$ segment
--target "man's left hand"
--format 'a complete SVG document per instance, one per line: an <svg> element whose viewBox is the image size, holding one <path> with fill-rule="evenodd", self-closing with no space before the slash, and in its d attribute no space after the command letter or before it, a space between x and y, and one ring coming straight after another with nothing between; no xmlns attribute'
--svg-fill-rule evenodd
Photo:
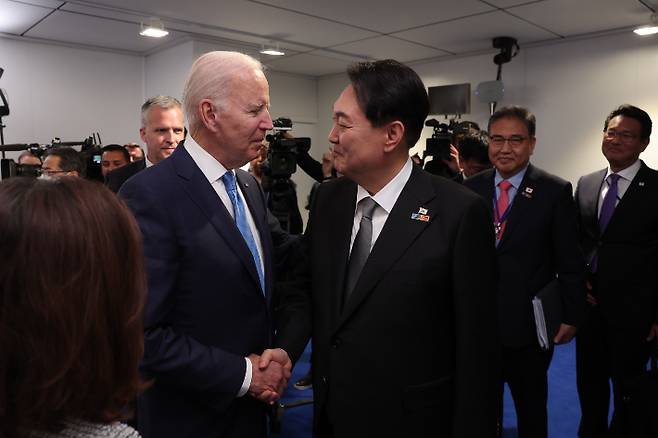
<svg viewBox="0 0 658 438"><path fill-rule="evenodd" d="M576 334L577 328L572 325L561 323L560 327L558 332L553 340L555 344L564 344L570 342Z"/></svg>

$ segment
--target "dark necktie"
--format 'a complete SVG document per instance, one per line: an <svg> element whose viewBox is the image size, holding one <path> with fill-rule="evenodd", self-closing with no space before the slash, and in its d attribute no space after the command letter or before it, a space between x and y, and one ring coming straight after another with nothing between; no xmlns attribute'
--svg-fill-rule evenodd
<svg viewBox="0 0 658 438"><path fill-rule="evenodd" d="M603 200L603 201L599 217L599 225L600 231L602 234L605 230L614 212L618 196L618 182L620 175L613 173L608 176L608 190Z"/></svg>
<svg viewBox="0 0 658 438"><path fill-rule="evenodd" d="M599 217L599 227L600 233L602 235L610 221L615 209L618 196L618 182L620 175L613 173L607 177L608 189L604 197ZM591 272L596 273L598 268L598 252L593 257L590 266Z"/></svg>
<svg viewBox="0 0 658 438"><path fill-rule="evenodd" d="M344 291L343 307L345 306L355 286L369 255L372 241L372 216L378 204L371 197L367 197L358 202L362 212L362 217L360 221L359 228L353 244L349 259Z"/></svg>
<svg viewBox="0 0 658 438"><path fill-rule="evenodd" d="M249 226L244 205L237 192L236 181L235 175L229 169L221 178L225 186L233 207L235 220L236 225L243 237L252 255L257 271L261 287L263 293L265 293L264 282L264 276L260 258L256 242Z"/></svg>

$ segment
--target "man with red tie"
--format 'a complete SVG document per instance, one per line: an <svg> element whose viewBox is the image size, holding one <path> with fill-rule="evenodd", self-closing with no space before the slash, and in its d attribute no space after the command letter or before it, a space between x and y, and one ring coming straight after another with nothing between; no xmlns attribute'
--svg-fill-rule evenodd
<svg viewBox="0 0 658 438"><path fill-rule="evenodd" d="M589 263L587 306L584 322L577 338L577 382L582 414L579 433L581 438L593 438L607 436L641 437L646 435L625 429L618 410L622 397L620 385L624 378L643 373L651 347L655 348L658 332L658 283L656 276L658 257L658 173L638 158L648 145L652 126L650 116L642 109L629 105L622 105L610 113L605 121L602 142L602 151L609 164L608 168L583 176L578 183L576 194L580 225L580 241ZM609 428L613 435L608 435L608 418L611 378L613 387L615 412Z"/></svg>
<svg viewBox="0 0 658 438"><path fill-rule="evenodd" d="M547 436L547 372L554 349L543 350L538 343L532 301L536 294L553 281L557 280L563 308L562 323L552 343L568 343L574 336L582 315L585 302L584 285L584 260L578 246L576 210L573 198L571 184L534 166L529 162L536 143L535 133L536 117L526 109L518 106L500 108L489 120L489 156L494 167L465 180L464 184L482 196L491 207L496 233L497 260L499 269L498 292L498 325L502 351L501 397L503 382L508 383L517 411L519 437L543 438Z"/></svg>

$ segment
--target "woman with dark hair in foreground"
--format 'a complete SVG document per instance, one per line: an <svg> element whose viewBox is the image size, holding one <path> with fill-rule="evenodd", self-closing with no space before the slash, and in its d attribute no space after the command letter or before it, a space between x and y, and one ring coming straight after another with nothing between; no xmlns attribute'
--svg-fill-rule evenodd
<svg viewBox="0 0 658 438"><path fill-rule="evenodd" d="M130 213L120 200L103 186L77 178L64 178L52 181L23 178L14 178L0 183L0 437L14 438L33 437L95 437L130 438L139 436L136 431L118 422L128 414L126 407L143 387L138 372L138 363L143 352L142 313L145 291L142 248L138 228Z"/></svg>

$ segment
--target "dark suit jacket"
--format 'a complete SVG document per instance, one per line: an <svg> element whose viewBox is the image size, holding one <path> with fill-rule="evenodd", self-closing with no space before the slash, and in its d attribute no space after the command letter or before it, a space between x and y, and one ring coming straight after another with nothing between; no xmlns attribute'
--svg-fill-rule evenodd
<svg viewBox="0 0 658 438"><path fill-rule="evenodd" d="M270 345L272 334L270 305L272 292L272 241L263 194L254 178L240 170L235 173L260 235L262 244L266 290L263 296L252 256L232 218L205 177L181 143L169 158L140 172L123 185L120 193L134 213L143 234L148 278L148 297L145 312L145 350L141 368L146 377L154 379L154 384L138 401L139 432L146 438L260 437L265 435L265 406L248 396L236 398L245 376L245 355L261 352ZM279 241L282 236L275 232L273 236Z"/></svg>
<svg viewBox="0 0 658 438"><path fill-rule="evenodd" d="M300 355L312 324L313 354L312 358L316 424L323 413L328 412L337 437L483 437L492 436L495 422L491 391L496 362L495 309L495 270L493 230L486 207L478 198L459 185L442 178L433 176L414 166L410 179L402 191L381 232L350 298L341 313L340 306L349 251L357 188L354 183L344 178L322 183L317 190L304 239L307 281L311 282L310 296L292 292L286 296L280 313L279 344L296 358ZM421 208L427 209L428 222L411 218Z"/></svg>
<svg viewBox="0 0 658 438"><path fill-rule="evenodd" d="M584 261L578 242L576 210L570 183L533 166L529 165L512 205L502 239L497 248L499 274L498 293L499 324L502 344L509 347L521 347L538 344L532 302L533 297L545 286L557 277L560 284L563 304L563 323L578 326L583 317L585 302L584 273ZM486 202L492 215L495 196L494 178L495 170L489 169L465 180L464 184L480 195Z"/></svg>
<svg viewBox="0 0 658 438"><path fill-rule="evenodd" d="M146 160L142 159L130 163L125 166L116 169L108 173L105 179L106 186L116 194L128 179L146 168Z"/></svg>
<svg viewBox="0 0 658 438"><path fill-rule="evenodd" d="M658 307L658 172L643 164L622 199L618 204L605 232L600 234L598 222L598 206L600 189L606 173L606 169L581 177L576 190L576 199L578 207L580 227L580 241L589 263L598 249L597 274L597 298L602 311L606 318L613 326L646 329L647 334L651 324L658 321L657 315Z"/></svg>

